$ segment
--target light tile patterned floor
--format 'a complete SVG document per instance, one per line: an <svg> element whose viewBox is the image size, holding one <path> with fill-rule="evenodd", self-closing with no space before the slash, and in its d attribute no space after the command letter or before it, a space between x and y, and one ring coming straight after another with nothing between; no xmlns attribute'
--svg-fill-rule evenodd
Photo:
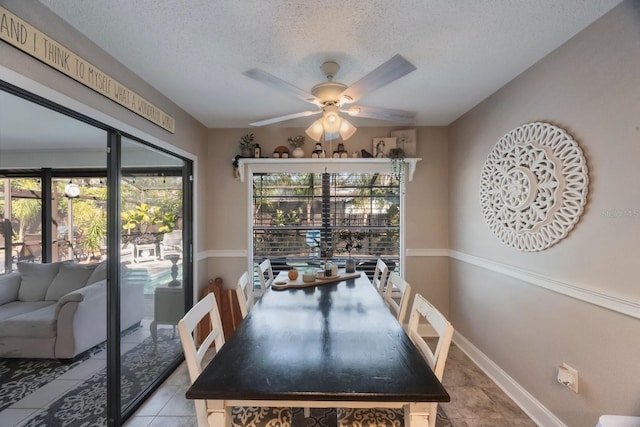
<svg viewBox="0 0 640 427"><path fill-rule="evenodd" d="M480 370L457 346L451 345L443 378L443 383L451 397L451 401L442 405L442 408L454 427L474 427L487 426L496 427L537 426L482 370Z"/></svg>

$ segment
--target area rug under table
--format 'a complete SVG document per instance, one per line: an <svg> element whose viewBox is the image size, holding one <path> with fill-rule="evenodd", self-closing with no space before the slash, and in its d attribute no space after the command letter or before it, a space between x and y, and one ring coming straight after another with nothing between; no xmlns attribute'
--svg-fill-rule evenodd
<svg viewBox="0 0 640 427"><path fill-rule="evenodd" d="M106 367L54 402L47 408L37 414L26 423L24 427L90 427L106 426ZM177 336L173 337L172 330L163 328L158 331L157 351L154 351L154 344L151 336L123 355L121 371L121 398L124 405L130 402L168 367L183 350Z"/></svg>
<svg viewBox="0 0 640 427"><path fill-rule="evenodd" d="M337 427L337 413L336 409L330 409L314 408L310 410L310 416L304 417L304 408L294 408L293 411L292 427ZM438 408L435 427L452 427L451 423L439 406Z"/></svg>

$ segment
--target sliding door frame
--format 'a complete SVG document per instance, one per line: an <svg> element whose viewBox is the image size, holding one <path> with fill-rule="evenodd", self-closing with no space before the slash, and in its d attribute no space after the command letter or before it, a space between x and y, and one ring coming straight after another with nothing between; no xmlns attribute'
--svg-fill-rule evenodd
<svg viewBox="0 0 640 427"><path fill-rule="evenodd" d="M185 311L193 305L194 274L193 269L193 202L193 164L194 160L167 149L159 147L113 127L5 81L0 80L0 90L95 127L106 132L105 150L107 155L106 165L107 189L107 244L108 248L107 277L109 285L107 292L107 398L106 406L107 422L108 426L121 426L124 420L131 416L135 411L153 391L169 377L172 372L185 359L179 355L168 368L150 383L149 387L125 408L121 408L120 372L120 287L120 237L121 223L120 215L121 139L125 137L181 159L184 163L183 170L183 219L184 223L183 258L183 272L185 303ZM51 210L51 181L62 169L41 168L38 172L30 171L23 174L31 176L39 175L42 180L42 219L43 261L51 262L51 251L44 248L50 247L52 239ZM74 169L72 173L83 173ZM23 172L17 171L17 176Z"/></svg>

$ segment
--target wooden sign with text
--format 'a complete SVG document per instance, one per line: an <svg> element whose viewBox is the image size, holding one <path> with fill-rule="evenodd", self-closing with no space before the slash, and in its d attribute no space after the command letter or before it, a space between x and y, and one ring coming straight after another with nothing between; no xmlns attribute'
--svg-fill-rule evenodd
<svg viewBox="0 0 640 427"><path fill-rule="evenodd" d="M141 96L134 92L40 31L7 10L0 6L0 39L6 42L99 93L168 131L174 134L175 130L175 121L173 117L164 112Z"/></svg>

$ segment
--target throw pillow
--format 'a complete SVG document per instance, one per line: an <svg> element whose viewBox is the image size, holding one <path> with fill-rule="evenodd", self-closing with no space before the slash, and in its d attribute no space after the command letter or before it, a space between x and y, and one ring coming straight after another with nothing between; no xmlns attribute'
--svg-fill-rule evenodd
<svg viewBox="0 0 640 427"><path fill-rule="evenodd" d="M96 268L96 264L87 264L63 263L48 289L45 296L45 301L57 301L63 296L68 293L83 287Z"/></svg>
<svg viewBox="0 0 640 427"><path fill-rule="evenodd" d="M45 297L48 288L57 274L62 263L58 262L55 263L18 263L17 267L22 279L19 291L18 298L21 301L43 301Z"/></svg>
<svg viewBox="0 0 640 427"><path fill-rule="evenodd" d="M106 261L102 261L104 262L99 263L93 271L91 275L85 284L89 285L99 281L107 279L106 278Z"/></svg>

